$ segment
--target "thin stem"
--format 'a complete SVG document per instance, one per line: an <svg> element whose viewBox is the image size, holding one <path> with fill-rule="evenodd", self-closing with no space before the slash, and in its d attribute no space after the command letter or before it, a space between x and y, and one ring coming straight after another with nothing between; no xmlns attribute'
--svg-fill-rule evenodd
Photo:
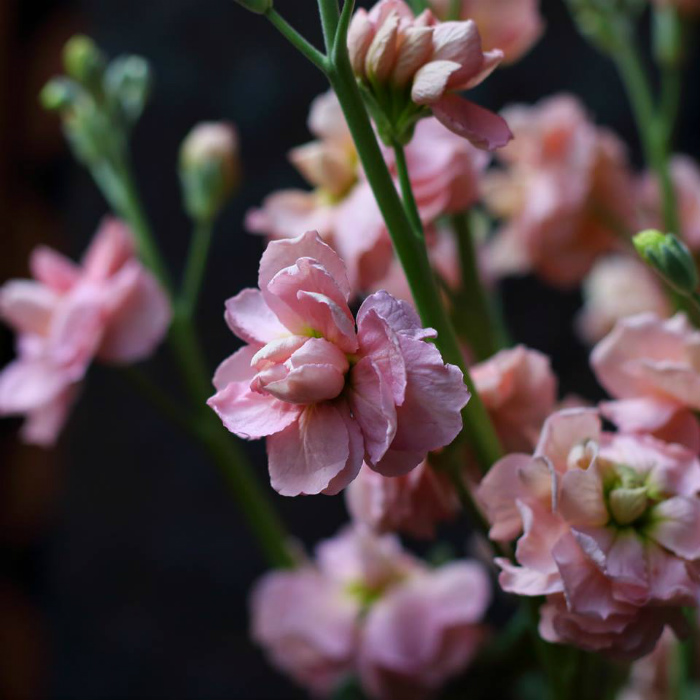
<svg viewBox="0 0 700 700"><path fill-rule="evenodd" d="M668 138L674 127L662 120L670 117L662 112L657 115L651 90L636 47L627 32L620 32L618 44L613 55L631 102L647 163L656 173L661 191L664 223L666 230L670 232L679 232L676 198L668 162Z"/></svg>
<svg viewBox="0 0 700 700"><path fill-rule="evenodd" d="M415 235L422 239L424 238L424 232L422 222L413 191L403 146L399 142L394 142L393 146L399 178L399 182L405 210L410 221Z"/></svg>
<svg viewBox="0 0 700 700"><path fill-rule="evenodd" d="M193 405L193 417L190 428L210 455L224 477L238 505L270 564L277 567L294 566L294 560L287 547L287 535L274 509L253 473L252 468L239 446L224 430L211 410L207 407L206 402L211 393L210 374L191 317L176 306L168 337L169 345ZM107 167L93 174L104 195L119 215L127 221L135 235L140 251L144 253L143 261L164 281L168 280L167 272L141 204L129 167L125 160L117 167Z"/></svg>
<svg viewBox="0 0 700 700"><path fill-rule="evenodd" d="M469 212L451 216L452 225L457 240L461 270L462 285L456 310L463 322L466 339L479 360L487 359L501 349L498 334L499 321L495 317L494 308L487 296L479 275L474 237Z"/></svg>
<svg viewBox="0 0 700 700"><path fill-rule="evenodd" d="M327 57L317 49L284 19L274 8L270 8L265 14L268 20L279 30L281 34L321 71L325 73L327 69Z"/></svg>
<svg viewBox="0 0 700 700"><path fill-rule="evenodd" d="M330 52L334 44L338 26L340 14L338 0L318 0L318 4L321 20L325 44L327 52Z"/></svg>
<svg viewBox="0 0 700 700"><path fill-rule="evenodd" d="M196 223L192 236L184 274L180 300L183 313L191 317L195 311L206 267L212 237L213 225L211 221L202 221Z"/></svg>
<svg viewBox="0 0 700 700"><path fill-rule="evenodd" d="M465 382L473 395L463 412L464 430L484 473L501 457L501 447L489 416L467 370L459 342L442 302L436 280L430 265L424 240L412 234L413 228L407 216L383 157L351 69L346 46L336 45L333 65L329 73L329 79L341 105L366 175L392 239L398 257L404 270L422 322L438 331L436 343L446 361L460 367L464 373Z"/></svg>
<svg viewBox="0 0 700 700"><path fill-rule="evenodd" d="M459 20L461 16L462 6L462 0L450 0L449 10L447 18L448 21L455 21Z"/></svg>

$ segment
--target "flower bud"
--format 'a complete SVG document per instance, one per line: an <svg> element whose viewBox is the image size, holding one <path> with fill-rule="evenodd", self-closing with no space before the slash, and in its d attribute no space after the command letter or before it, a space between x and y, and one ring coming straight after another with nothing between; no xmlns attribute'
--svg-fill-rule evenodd
<svg viewBox="0 0 700 700"><path fill-rule="evenodd" d="M240 170L238 140L236 129L232 124L221 122L212 122L196 125L184 140L180 152L180 176L186 209L193 220L209 220L214 217L237 188L240 178Z"/></svg>
<svg viewBox="0 0 700 700"><path fill-rule="evenodd" d="M634 488L617 488L610 492L609 499L609 503L610 513L618 525L625 526L631 524L643 515L647 508L648 502L646 486Z"/></svg>
<svg viewBox="0 0 700 700"><path fill-rule="evenodd" d="M698 286L698 273L694 259L687 247L673 234L663 234L655 230L647 230L636 235L633 240L636 249L640 256L676 291L684 295L692 294Z"/></svg>
<svg viewBox="0 0 700 700"><path fill-rule="evenodd" d="M66 78L61 77L51 79L43 88L40 93L39 98L40 102L44 109L51 111L61 111L74 105L79 93L79 88L73 81Z"/></svg>
<svg viewBox="0 0 700 700"><path fill-rule="evenodd" d="M80 83L91 88L98 86L104 71L106 62L104 56L90 37L82 35L76 35L70 39L64 47L63 58L66 73Z"/></svg>
<svg viewBox="0 0 700 700"><path fill-rule="evenodd" d="M142 114L150 93L152 82L152 72L149 64L144 58L134 55L118 57L110 63L105 74L105 90L117 105L127 124L132 125L137 121Z"/></svg>
<svg viewBox="0 0 700 700"><path fill-rule="evenodd" d="M252 12L260 14L264 14L273 7L273 0L234 0L240 5Z"/></svg>

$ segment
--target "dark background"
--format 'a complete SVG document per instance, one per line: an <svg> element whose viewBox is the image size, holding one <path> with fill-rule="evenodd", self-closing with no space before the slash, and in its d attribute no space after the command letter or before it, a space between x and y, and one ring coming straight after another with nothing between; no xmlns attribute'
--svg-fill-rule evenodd
<svg viewBox="0 0 700 700"><path fill-rule="evenodd" d="M246 596L252 581L265 567L217 473L199 452L138 399L119 373L95 367L58 449L50 453L20 446L15 439L17 421L0 422L0 699L249 699L302 697L263 661L247 639ZM162 248L176 273L180 271L188 240L188 223L181 210L175 169L178 144L190 127L200 120L226 118L240 127L245 178L240 194L220 221L197 321L212 366L229 354L237 343L221 319L224 299L254 283L262 241L243 232L242 215L271 190L302 183L284 158L288 149L309 139L305 124L309 101L326 88L322 77L262 19L245 12L229 0L0 0L0 280L25 274L30 248L44 241L77 258L107 209L87 175L72 162L61 140L56 116L42 113L35 98L44 81L60 70L60 48L74 31L89 32L110 55L138 52L151 60L157 80L151 105L135 133L134 148L138 179ZM543 0L548 34L520 64L497 72L481 89L480 102L495 108L565 90L580 95L599 122L610 126L629 142L633 160L639 165L639 146L622 87L610 63L592 52L574 30L561 0ZM574 391L594 398L596 390L587 367L587 352L571 335L571 319L580 303L578 295L549 290L530 278L503 284L504 306L515 338L551 355L565 394ZM333 533L345 518L342 498L283 498L271 494L293 532L308 545ZM679 134L679 148L697 157L700 150L700 92L688 89ZM278 2L288 19L313 39L319 36L314 1ZM149 366L163 383L174 381L164 356ZM262 479L266 480L263 445L249 445ZM3 363L12 357L12 336L3 329L0 344ZM694 55L686 84L697 87L700 67Z"/></svg>

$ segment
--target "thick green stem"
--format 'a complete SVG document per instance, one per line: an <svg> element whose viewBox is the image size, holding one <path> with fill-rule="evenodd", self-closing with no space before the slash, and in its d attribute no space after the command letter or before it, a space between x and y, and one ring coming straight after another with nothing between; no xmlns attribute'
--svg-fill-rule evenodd
<svg viewBox="0 0 700 700"><path fill-rule="evenodd" d="M196 222L192 236L184 274L180 299L183 314L191 317L195 311L206 267L212 237L213 225L211 221Z"/></svg>
<svg viewBox="0 0 700 700"><path fill-rule="evenodd" d="M501 349L498 330L499 322L495 317L494 308L486 293L480 279L477 261L476 248L469 213L465 212L451 217L451 221L458 245L462 282L462 288L457 299L456 313L462 322L465 337L478 360L484 360L493 355Z"/></svg>
<svg viewBox="0 0 700 700"><path fill-rule="evenodd" d="M405 211L383 157L356 83L347 55L347 47L340 46L328 76L338 98L356 146L365 173L392 239L395 250L404 270L419 314L424 324L435 329L438 333L436 344L447 362L457 365L462 369L472 397L464 411L464 431L484 472L501 456L501 448L489 416L475 388L465 364L461 347L441 299L438 286L430 265L424 240L413 234L414 229Z"/></svg>
<svg viewBox="0 0 700 700"><path fill-rule="evenodd" d="M664 225L668 232L680 233L675 192L669 168L669 140L674 126L666 120L675 119L677 112L677 105L672 109L668 108L657 113L652 93L637 50L632 39L627 32L621 32L617 46L612 55L616 63L631 102L647 163L657 176L661 193Z"/></svg>
<svg viewBox="0 0 700 700"><path fill-rule="evenodd" d="M287 534L267 496L253 473L252 468L239 446L225 431L206 403L212 391L209 371L191 317L176 305L168 337L168 343L192 402L193 416L191 430L198 438L221 472L266 557L271 565L281 567L294 566L294 560L287 547ZM125 219L133 231L144 263L152 269L163 283L167 283L168 275L135 188L128 167L125 163L118 167L108 167L93 172L96 181L118 215Z"/></svg>

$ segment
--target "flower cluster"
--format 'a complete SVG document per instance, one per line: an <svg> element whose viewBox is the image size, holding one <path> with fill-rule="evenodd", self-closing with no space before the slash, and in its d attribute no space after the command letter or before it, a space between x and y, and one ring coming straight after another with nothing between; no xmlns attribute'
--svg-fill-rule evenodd
<svg viewBox="0 0 700 700"><path fill-rule="evenodd" d="M33 252L30 263L34 280L10 280L0 290L0 317L18 332L18 357L0 373L0 415L27 415L22 435L27 442L48 446L55 442L67 418L80 384L93 360L117 364L130 364L144 359L153 353L167 331L171 314L168 299L156 280L136 259L131 233L123 223L114 219L106 219L84 257L81 265L77 265L60 254L46 247L40 247Z"/></svg>
<svg viewBox="0 0 700 700"><path fill-rule="evenodd" d="M383 700L425 699L469 665L485 637L483 619L491 598L490 584L484 568L476 562L456 561L433 570L401 548L398 540L390 536L378 537L361 528L348 528L317 546L315 562L306 562L293 571L270 572L257 583L251 597L252 637L266 652L271 662L317 695L328 696L351 674L358 674L364 691L371 697Z"/></svg>
<svg viewBox="0 0 700 700"><path fill-rule="evenodd" d="M314 231L294 239L272 241L261 258L258 289L245 289L226 303L226 319L232 331L247 344L219 366L214 378L217 393L208 401L230 431L249 440L266 436L272 486L283 495L338 493L356 477L364 460L375 470L387 476L400 476L420 464L429 452L451 443L463 427L460 412L470 397L459 368L445 364L435 346L425 341L435 336L434 331L422 328L415 311L407 304L379 291L363 301L355 320L348 306L350 290L343 261Z"/></svg>

